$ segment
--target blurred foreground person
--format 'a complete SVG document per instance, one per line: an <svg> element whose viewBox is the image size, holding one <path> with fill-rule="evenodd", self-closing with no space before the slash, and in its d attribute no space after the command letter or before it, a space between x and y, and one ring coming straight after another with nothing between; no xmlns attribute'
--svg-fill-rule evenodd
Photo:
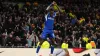
<svg viewBox="0 0 100 56"><path fill-rule="evenodd" d="M69 51L66 49L62 49L64 48L60 49L59 49L55 51L54 52L53 56L70 56Z"/></svg>
<svg viewBox="0 0 100 56"><path fill-rule="evenodd" d="M100 49L97 49L93 52L97 55L95 56L100 56Z"/></svg>

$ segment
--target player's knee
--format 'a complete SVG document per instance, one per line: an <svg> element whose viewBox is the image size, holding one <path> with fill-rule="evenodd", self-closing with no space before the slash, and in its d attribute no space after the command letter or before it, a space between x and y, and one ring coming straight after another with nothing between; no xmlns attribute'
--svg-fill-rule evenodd
<svg viewBox="0 0 100 56"><path fill-rule="evenodd" d="M41 46L45 40L41 40L39 44Z"/></svg>
<svg viewBox="0 0 100 56"><path fill-rule="evenodd" d="M48 42L51 44L49 45L54 45L54 42L52 41Z"/></svg>
<svg viewBox="0 0 100 56"><path fill-rule="evenodd" d="M42 44L40 41L39 45L41 46Z"/></svg>
<svg viewBox="0 0 100 56"><path fill-rule="evenodd" d="M51 44L51 47L54 47L55 45L56 44Z"/></svg>

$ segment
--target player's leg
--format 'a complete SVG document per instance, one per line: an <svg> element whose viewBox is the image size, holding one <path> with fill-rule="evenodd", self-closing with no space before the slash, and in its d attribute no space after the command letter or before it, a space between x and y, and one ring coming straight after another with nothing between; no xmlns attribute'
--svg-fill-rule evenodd
<svg viewBox="0 0 100 56"><path fill-rule="evenodd" d="M38 55L40 49L42 44L46 39L46 35L47 35L46 31L43 31L41 37L41 39L36 51L36 56Z"/></svg>
<svg viewBox="0 0 100 56"><path fill-rule="evenodd" d="M66 49L62 49L63 51L57 56L70 56L69 53L70 52Z"/></svg>
<svg viewBox="0 0 100 56"><path fill-rule="evenodd" d="M51 53L50 53L52 56L54 49L54 45L56 44L55 37L54 33L52 33L54 32L50 33L50 38L48 38L52 41L50 42L51 46Z"/></svg>
<svg viewBox="0 0 100 56"><path fill-rule="evenodd" d="M50 54L52 55L54 51L54 45L57 45L54 43L56 43L53 38L50 38L51 42L50 41L51 49L51 53Z"/></svg>
<svg viewBox="0 0 100 56"><path fill-rule="evenodd" d="M57 55L58 56L66 56L66 53L63 49L62 52Z"/></svg>
<svg viewBox="0 0 100 56"><path fill-rule="evenodd" d="M64 50L62 49L58 49L54 51L53 56L57 56Z"/></svg>
<svg viewBox="0 0 100 56"><path fill-rule="evenodd" d="M45 40L43 39L41 39L39 45L38 44L37 49L36 52L38 56L38 54L42 44Z"/></svg>
<svg viewBox="0 0 100 56"><path fill-rule="evenodd" d="M54 51L53 56L70 56L68 50L66 49L56 49L58 50Z"/></svg>

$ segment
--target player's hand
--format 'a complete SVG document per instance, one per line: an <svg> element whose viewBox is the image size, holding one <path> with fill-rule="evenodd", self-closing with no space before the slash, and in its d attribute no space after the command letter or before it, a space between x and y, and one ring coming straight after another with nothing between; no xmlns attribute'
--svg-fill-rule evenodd
<svg viewBox="0 0 100 56"><path fill-rule="evenodd" d="M56 2L54 1L51 3L54 5L56 5Z"/></svg>

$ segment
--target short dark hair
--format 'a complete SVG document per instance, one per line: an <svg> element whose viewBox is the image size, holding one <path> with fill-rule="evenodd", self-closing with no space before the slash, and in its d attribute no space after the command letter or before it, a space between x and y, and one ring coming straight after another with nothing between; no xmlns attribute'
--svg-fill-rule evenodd
<svg viewBox="0 0 100 56"><path fill-rule="evenodd" d="M52 7L50 7L49 11L54 11L54 8Z"/></svg>

